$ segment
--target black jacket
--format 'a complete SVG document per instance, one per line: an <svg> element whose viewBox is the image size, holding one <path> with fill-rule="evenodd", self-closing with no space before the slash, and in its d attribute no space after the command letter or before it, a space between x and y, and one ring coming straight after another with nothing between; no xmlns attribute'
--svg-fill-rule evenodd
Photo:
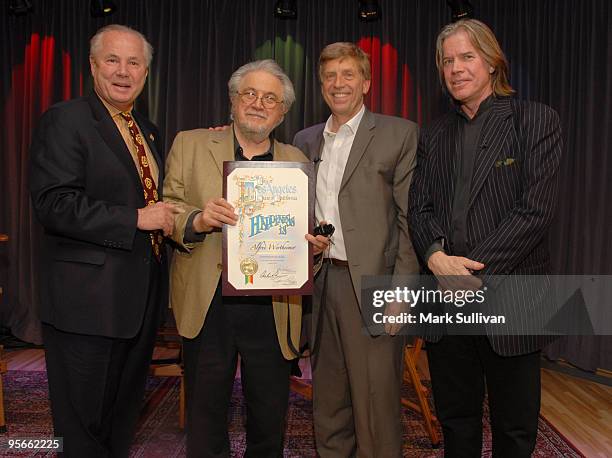
<svg viewBox="0 0 612 458"><path fill-rule="evenodd" d="M159 303L160 308L167 296L166 259L161 260L161 275L151 276L151 265L155 262L148 232L137 230L137 209L145 206L141 181L132 158L120 133L102 101L93 92L88 96L54 105L42 116L31 145L31 167L30 188L35 214L45 230L41 276L40 319L64 331L120 338L134 337L140 328L145 310L150 280L163 282ZM160 171L158 189L161 194L164 166L155 126L137 113L133 114L158 164Z"/></svg>

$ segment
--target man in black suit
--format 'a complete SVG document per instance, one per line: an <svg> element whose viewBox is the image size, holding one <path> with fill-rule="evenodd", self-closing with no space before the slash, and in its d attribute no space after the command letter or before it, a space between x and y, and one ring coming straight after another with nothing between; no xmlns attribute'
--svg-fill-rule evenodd
<svg viewBox="0 0 612 458"><path fill-rule="evenodd" d="M543 104L516 100L507 79L508 64L492 31L482 22L468 19L444 26L437 39L437 64L442 84L455 103L455 109L436 121L423 132L419 142L417 168L410 194L410 227L414 245L423 263L443 287L450 276L463 278L463 289L485 288L498 299L496 306L527 321L540 320L542 300L535 294L524 294L519 275L544 275L550 266L546 237L556 205L561 144L558 115ZM484 326L486 336L467 336L447 335L428 344L428 355L437 414L443 428L446 456L481 457L482 431L482 407L486 385L491 415L494 456L529 457L535 446L540 399L540 350L547 340L534 335L495 335L492 326ZM527 334L528 330L514 327L517 334Z"/></svg>
<svg viewBox="0 0 612 458"><path fill-rule="evenodd" d="M99 30L91 40L90 61L95 91L85 97L54 105L42 116L31 147L31 191L34 210L45 230L41 298L41 316L55 436L64 437L64 455L78 457L122 457L128 454L140 408L161 308L167 297L167 275L166 260L161 245L164 235L171 234L176 207L160 202L163 176L163 160L155 126L132 109L134 101L144 86L152 53L152 47L139 32L124 26L110 25Z"/></svg>

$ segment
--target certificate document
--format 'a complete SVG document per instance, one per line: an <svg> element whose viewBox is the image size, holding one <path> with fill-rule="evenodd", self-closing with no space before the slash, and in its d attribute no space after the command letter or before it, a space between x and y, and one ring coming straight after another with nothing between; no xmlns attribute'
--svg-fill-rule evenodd
<svg viewBox="0 0 612 458"><path fill-rule="evenodd" d="M314 166L310 163L263 161L224 161L224 197L234 208L239 220L235 226L223 225L223 295L306 295L312 293L312 247L305 239L305 234L312 233L314 206Z"/></svg>

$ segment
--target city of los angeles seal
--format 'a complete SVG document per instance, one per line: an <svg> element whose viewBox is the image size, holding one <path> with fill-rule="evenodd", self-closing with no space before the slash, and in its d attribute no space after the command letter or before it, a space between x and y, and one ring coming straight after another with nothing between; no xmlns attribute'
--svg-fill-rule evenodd
<svg viewBox="0 0 612 458"><path fill-rule="evenodd" d="M245 278L245 284L253 284L253 275L258 271L258 265L257 261L252 258L244 258L240 263L240 271L244 274Z"/></svg>

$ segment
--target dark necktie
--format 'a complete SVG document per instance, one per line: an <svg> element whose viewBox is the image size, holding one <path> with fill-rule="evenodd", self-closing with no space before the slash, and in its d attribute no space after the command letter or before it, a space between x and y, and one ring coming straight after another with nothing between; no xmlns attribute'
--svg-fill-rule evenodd
<svg viewBox="0 0 612 458"><path fill-rule="evenodd" d="M139 131L138 127L131 116L129 112L121 112L120 115L127 121L129 131L136 149L139 166L138 167L139 174L143 188L144 195L144 199L147 205L152 205L159 201L159 198L156 186L152 176L145 150L143 137ZM161 260L161 246L163 242L163 234L158 230L150 232L151 242L156 259L159 261Z"/></svg>

